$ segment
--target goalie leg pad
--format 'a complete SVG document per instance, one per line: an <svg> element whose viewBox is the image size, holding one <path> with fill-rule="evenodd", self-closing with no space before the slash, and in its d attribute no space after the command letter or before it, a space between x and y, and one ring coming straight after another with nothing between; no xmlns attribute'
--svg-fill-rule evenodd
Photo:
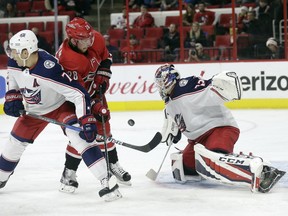
<svg viewBox="0 0 288 216"><path fill-rule="evenodd" d="M176 152L178 153L172 153L170 156L171 160L171 164L173 177L177 183L181 183L182 184L187 182L188 181L192 181L196 182L197 181L201 181L202 179L200 175L186 175L184 174L183 159L183 154L180 152Z"/></svg>
<svg viewBox="0 0 288 216"><path fill-rule="evenodd" d="M186 179L184 174L183 163L183 156L181 152L176 152L178 153L172 153L170 156L171 160L171 164L173 177L174 178L176 182L181 183L186 183L187 180Z"/></svg>
<svg viewBox="0 0 288 216"><path fill-rule="evenodd" d="M214 152L207 150L202 144L198 144L194 146L195 154L196 170L203 178L208 179L219 182L237 185L243 185L250 186L252 191L257 191L259 188L260 178L263 167L263 160L260 158L246 155L230 154L223 154Z"/></svg>

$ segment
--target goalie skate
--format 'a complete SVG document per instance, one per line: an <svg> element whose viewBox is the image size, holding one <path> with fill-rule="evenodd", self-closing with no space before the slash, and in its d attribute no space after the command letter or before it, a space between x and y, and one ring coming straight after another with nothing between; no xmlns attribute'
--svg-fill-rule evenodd
<svg viewBox="0 0 288 216"><path fill-rule="evenodd" d="M61 184L59 190L59 191L67 193L74 193L75 191L78 187L78 183L76 177L76 171L65 168L62 174L62 176L60 180Z"/></svg>
<svg viewBox="0 0 288 216"><path fill-rule="evenodd" d="M264 166L262 173L261 182L260 180L259 192L264 193L266 193L270 191L280 179L284 176L286 172L284 171L279 170L275 168L267 166Z"/></svg>
<svg viewBox="0 0 288 216"><path fill-rule="evenodd" d="M120 166L119 162L114 163L116 164L110 163L110 168L111 172L117 179L118 183L120 183L124 185L131 186L132 184L130 180L131 180L131 175Z"/></svg>
<svg viewBox="0 0 288 216"><path fill-rule="evenodd" d="M122 198L122 196L118 189L119 187L117 183L117 180L115 176L111 176L109 179L109 181L107 177L102 179L100 182L101 182L101 186L104 188L99 191L99 196L105 200L107 202L113 201L118 199Z"/></svg>

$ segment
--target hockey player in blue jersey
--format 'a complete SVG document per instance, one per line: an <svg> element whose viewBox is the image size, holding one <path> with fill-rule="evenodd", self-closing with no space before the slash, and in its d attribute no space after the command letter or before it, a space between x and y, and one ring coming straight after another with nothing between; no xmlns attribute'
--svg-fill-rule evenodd
<svg viewBox="0 0 288 216"><path fill-rule="evenodd" d="M269 192L272 188L285 173L271 166L260 157L233 153L235 143L237 142L240 132L236 122L229 109L225 107L224 102L235 100L240 100L242 91L240 80L235 72L224 72L217 74L210 79L205 80L201 77L193 76L180 79L179 73L173 65L166 64L157 69L155 76L155 82L161 97L165 102L165 115L162 133L162 141L170 145L179 141L182 133L188 140L188 144L182 152L171 154L173 175L176 181L183 183L190 179L199 179L199 175L203 178L229 184L250 186L252 192Z"/></svg>
<svg viewBox="0 0 288 216"><path fill-rule="evenodd" d="M91 113L90 97L86 90L77 82L72 80L66 73L63 68L54 57L45 51L37 48L37 38L33 32L29 30L22 30L16 34L10 39L9 43L11 50L10 58L8 62L8 90L5 96L4 111L7 115L18 117L11 132L9 140L2 151L0 158L0 189L5 186L9 178L13 173L26 147L34 141L47 125L47 122L25 115L20 116L19 111L24 110L31 113L48 117L67 124L79 125L84 129L80 133L73 130L63 128L65 134L68 138L74 148L80 153L86 165L95 177L100 181L102 188L99 192L99 196L104 198L105 201L112 201L122 197L118 189L115 176L108 176L107 171L107 165L101 151L95 143L95 139L97 131L96 120Z"/></svg>

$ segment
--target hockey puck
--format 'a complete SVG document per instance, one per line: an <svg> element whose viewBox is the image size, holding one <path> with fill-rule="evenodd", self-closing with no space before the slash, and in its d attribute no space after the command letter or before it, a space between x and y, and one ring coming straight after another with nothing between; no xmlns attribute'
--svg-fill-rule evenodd
<svg viewBox="0 0 288 216"><path fill-rule="evenodd" d="M133 119L129 119L128 122L128 123L130 126L134 126L135 123Z"/></svg>

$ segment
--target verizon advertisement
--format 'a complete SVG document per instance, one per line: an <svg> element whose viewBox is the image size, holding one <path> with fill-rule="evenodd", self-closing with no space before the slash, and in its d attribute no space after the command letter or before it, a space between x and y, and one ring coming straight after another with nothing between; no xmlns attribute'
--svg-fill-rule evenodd
<svg viewBox="0 0 288 216"><path fill-rule="evenodd" d="M288 63L284 62L259 62L241 63L225 63L193 64L175 64L176 69L178 70L182 77L193 76L200 76L201 72L204 72L203 78L208 79L217 73L224 71L235 71L241 79L243 91L243 99L275 99L288 98L287 89L288 91L288 73L286 68L288 68ZM146 101L160 100L156 87L154 84L154 73L160 65L124 65L122 66L112 66L112 76L109 89L107 94L107 98L109 102ZM4 98L6 90L6 78L7 74L6 70L0 70L0 104L4 104Z"/></svg>

